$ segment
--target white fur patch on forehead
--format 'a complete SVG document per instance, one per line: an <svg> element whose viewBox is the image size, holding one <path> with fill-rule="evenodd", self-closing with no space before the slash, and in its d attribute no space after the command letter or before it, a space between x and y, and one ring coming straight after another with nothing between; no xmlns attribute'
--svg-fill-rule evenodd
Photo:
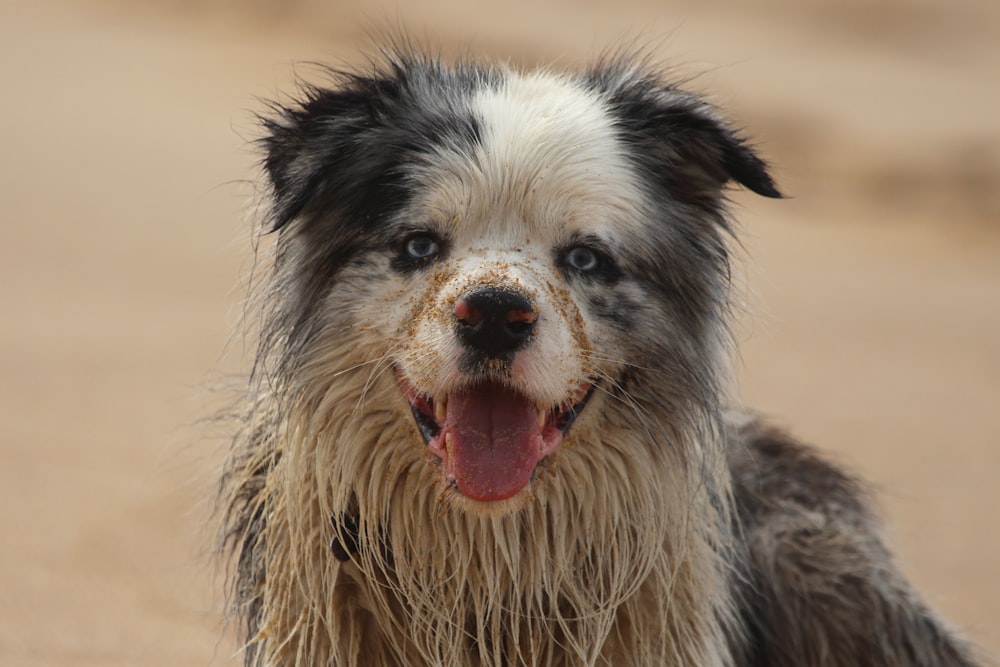
<svg viewBox="0 0 1000 667"><path fill-rule="evenodd" d="M510 225L521 231L590 231L597 224L603 226L635 225L642 213L644 200L635 170L627 159L623 142L618 138L613 117L602 98L570 78L546 72L521 73L507 72L499 85L483 87L470 99L470 109L481 125L480 142L473 156L448 157L445 178L435 179L442 188L432 195L435 207L460 205L463 210L446 211L474 226L477 232L511 230Z"/></svg>

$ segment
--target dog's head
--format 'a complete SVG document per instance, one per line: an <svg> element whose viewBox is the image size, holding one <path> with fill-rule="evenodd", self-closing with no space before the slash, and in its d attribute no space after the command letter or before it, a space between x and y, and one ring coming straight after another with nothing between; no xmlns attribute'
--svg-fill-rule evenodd
<svg viewBox="0 0 1000 667"><path fill-rule="evenodd" d="M402 461L419 455L422 467L471 509L531 495L581 431L597 434L627 421L654 440L664 437L662 419L713 406L719 394L729 275L723 190L731 180L765 196L779 196L762 162L707 104L623 59L578 75L528 74L471 65L450 66L402 55L367 75L339 75L335 87L306 89L304 99L265 121L264 165L270 188L269 226L278 233L276 312L264 341L280 349L282 373L351 402L354 412L406 415L406 436L388 444ZM353 381L352 396L330 388ZM371 445L342 437L339 446Z"/></svg>

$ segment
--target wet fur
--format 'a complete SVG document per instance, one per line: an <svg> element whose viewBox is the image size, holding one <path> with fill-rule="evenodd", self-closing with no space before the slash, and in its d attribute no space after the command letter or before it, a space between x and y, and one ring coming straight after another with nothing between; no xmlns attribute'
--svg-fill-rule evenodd
<svg viewBox="0 0 1000 667"><path fill-rule="evenodd" d="M258 293L260 344L241 427L222 482L225 549L231 554L233 615L243 623L246 665L394 665L407 666L620 665L779 666L824 665L971 665L967 650L920 601L895 568L862 488L813 452L729 406L730 227L724 208L724 187L733 181L766 196L779 196L762 160L705 102L674 87L638 59L610 59L581 74L518 74L502 66L452 65L398 51L364 73L338 73L329 87L304 86L300 100L263 119L264 230L277 236ZM425 450L394 374L400 367L428 386L464 381L441 350L450 344L432 317L466 281L509 281L508 272L563 314L555 326L572 340L569 371L555 363L558 353L529 357L548 374L578 373L597 378L598 390L555 455L543 462L528 492L491 506L471 502L448 486ZM455 241L437 266L410 266L399 255L400 238L431 219L442 237L462 238L462 225L486 224L495 211L510 211L512 239L531 221L538 229L520 239L539 252L523 260L509 253L482 263L502 272L460 262L474 250ZM605 274L581 277L557 266L562 248L595 235L611 257ZM503 160L493 132L509 111L516 125L521 107L539 110L537 124L519 124ZM524 391L537 395L557 391L526 373ZM526 128L552 140L516 142ZM579 165L583 155L601 170L597 180ZM574 220L567 229L535 220ZM550 109L565 116L546 122Z"/></svg>

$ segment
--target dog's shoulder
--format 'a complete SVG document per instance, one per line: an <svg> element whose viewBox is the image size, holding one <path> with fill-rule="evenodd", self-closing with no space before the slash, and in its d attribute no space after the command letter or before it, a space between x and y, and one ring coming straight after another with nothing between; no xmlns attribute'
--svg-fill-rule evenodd
<svg viewBox="0 0 1000 667"><path fill-rule="evenodd" d="M938 618L922 602L895 565L883 540L881 526L866 489L855 478L781 431L754 417L741 416L731 429L727 454L733 482L735 536L744 560L745 587L740 612L749 642L750 664L777 667L811 665L973 665L968 649L954 640Z"/></svg>

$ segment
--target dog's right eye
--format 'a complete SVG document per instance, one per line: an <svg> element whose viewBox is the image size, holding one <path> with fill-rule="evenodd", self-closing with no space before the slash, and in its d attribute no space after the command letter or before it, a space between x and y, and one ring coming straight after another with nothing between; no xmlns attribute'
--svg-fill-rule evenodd
<svg viewBox="0 0 1000 667"><path fill-rule="evenodd" d="M438 255L440 251L440 246L437 240L430 235L422 234L411 236L404 244L403 251L407 259L416 260L424 260L432 258Z"/></svg>
<svg viewBox="0 0 1000 667"><path fill-rule="evenodd" d="M413 231L409 235L401 236L391 247L394 254L390 261L391 268L400 273L407 274L423 269L447 253L447 242L434 234L424 231Z"/></svg>

